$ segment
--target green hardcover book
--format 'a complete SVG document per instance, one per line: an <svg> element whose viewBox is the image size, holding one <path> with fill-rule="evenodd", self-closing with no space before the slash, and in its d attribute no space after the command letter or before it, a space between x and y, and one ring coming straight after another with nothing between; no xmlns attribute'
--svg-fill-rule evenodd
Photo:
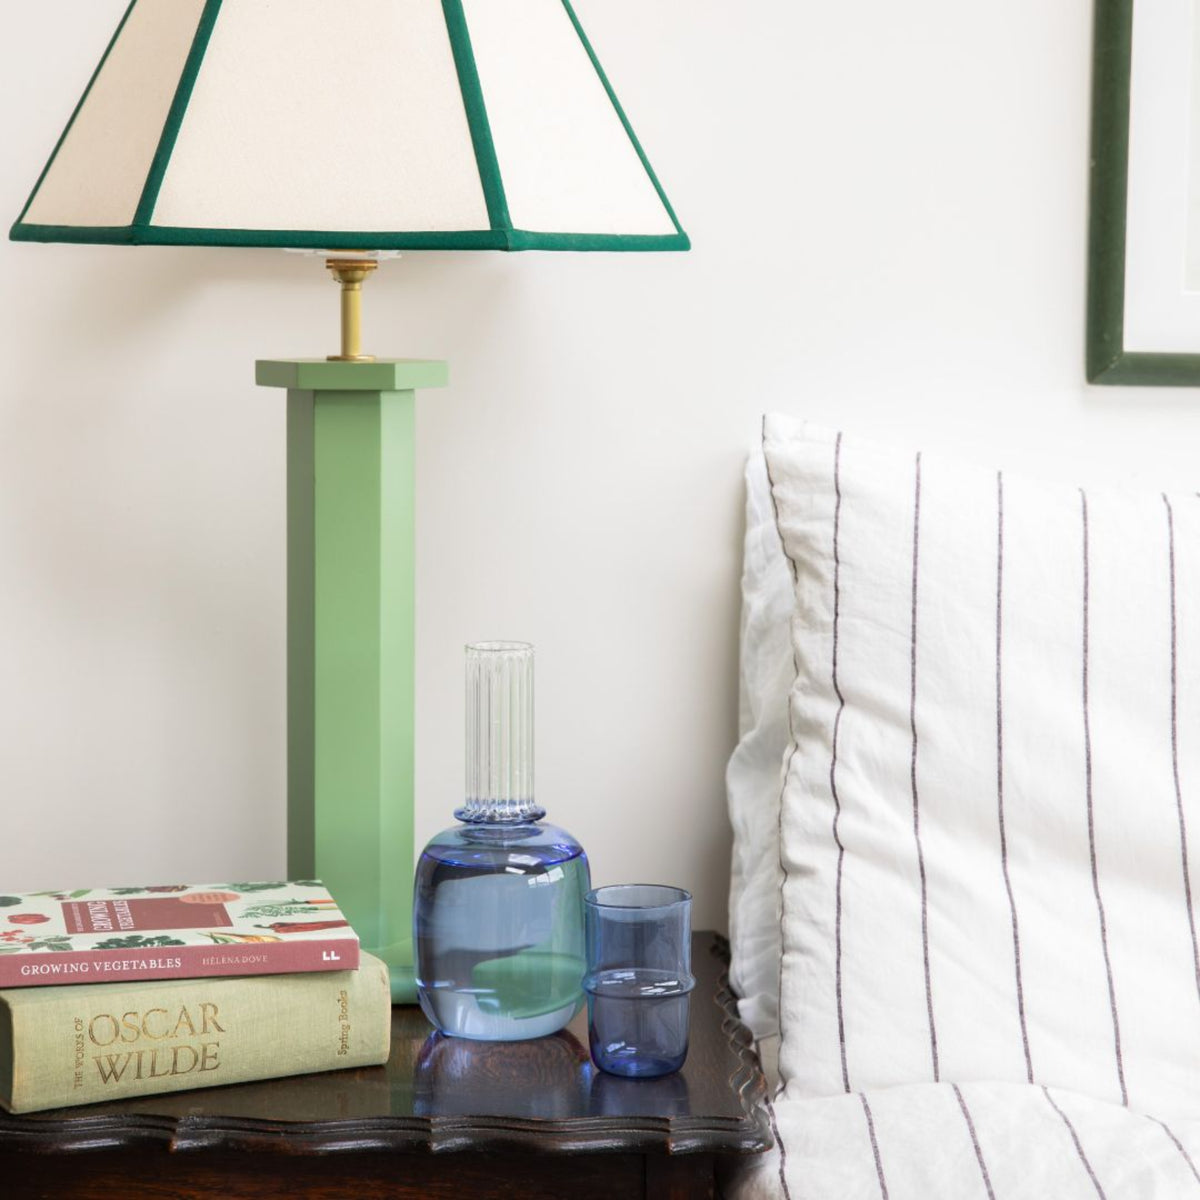
<svg viewBox="0 0 1200 1200"><path fill-rule="evenodd" d="M377 1065L386 1062L390 1047L391 1008L388 970L382 962L364 953L356 971L0 990L0 1106L17 1113L314 1072Z"/></svg>

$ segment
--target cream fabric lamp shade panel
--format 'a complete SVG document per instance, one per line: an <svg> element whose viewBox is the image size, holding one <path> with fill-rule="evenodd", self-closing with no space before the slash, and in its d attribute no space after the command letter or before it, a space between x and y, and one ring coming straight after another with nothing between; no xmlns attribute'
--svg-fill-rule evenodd
<svg viewBox="0 0 1200 1200"><path fill-rule="evenodd" d="M327 249L685 250L689 244L567 0L133 0L11 235L22 241L184 245L278 246Z"/></svg>

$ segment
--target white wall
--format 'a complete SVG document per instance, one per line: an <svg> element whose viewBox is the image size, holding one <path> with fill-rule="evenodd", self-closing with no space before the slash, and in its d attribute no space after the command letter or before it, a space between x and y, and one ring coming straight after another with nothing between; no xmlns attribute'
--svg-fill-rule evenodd
<svg viewBox="0 0 1200 1200"><path fill-rule="evenodd" d="M461 789L461 644L480 637L526 637L538 645L539 796L590 851L597 880L674 880L696 890L696 924L723 927L728 845L721 776L736 730L735 668L742 459L764 408L780 408L909 444L953 448L1035 474L1195 485L1200 413L1197 392L1086 388L1082 374L1091 9L1083 0L724 4L712 0L577 0L577 9L697 249L689 256L408 256L368 285L368 342L380 353L451 359L453 388L423 395L419 423L419 835L446 824ZM281 394L253 387L254 358L327 353L335 337L336 294L316 262L274 252L3 246L0 268L0 889L277 875L283 868L284 718L283 414ZM121 11L125 0L45 0L5 9L0 44L0 220L15 217Z"/></svg>

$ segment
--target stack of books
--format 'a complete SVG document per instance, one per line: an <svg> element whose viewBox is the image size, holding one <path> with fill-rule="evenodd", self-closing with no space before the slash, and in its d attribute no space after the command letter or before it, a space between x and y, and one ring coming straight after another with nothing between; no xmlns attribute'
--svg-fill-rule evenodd
<svg viewBox="0 0 1200 1200"><path fill-rule="evenodd" d="M357 937L320 881L304 881L93 889L0 896L0 1106L17 1113L298 1074L382 1064L390 1049L390 989L386 965L360 950Z"/></svg>

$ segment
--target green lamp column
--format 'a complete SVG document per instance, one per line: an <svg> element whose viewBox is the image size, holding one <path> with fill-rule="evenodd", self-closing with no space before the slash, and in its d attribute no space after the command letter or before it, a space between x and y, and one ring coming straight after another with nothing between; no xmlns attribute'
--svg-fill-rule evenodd
<svg viewBox="0 0 1200 1200"><path fill-rule="evenodd" d="M390 968L393 1003L415 1003L411 914L412 905L415 627L415 390L447 384L446 363L415 360L356 362L295 360L257 362L257 384L287 389L288 819L288 877L323 879L359 935L364 949L383 959Z"/></svg>

